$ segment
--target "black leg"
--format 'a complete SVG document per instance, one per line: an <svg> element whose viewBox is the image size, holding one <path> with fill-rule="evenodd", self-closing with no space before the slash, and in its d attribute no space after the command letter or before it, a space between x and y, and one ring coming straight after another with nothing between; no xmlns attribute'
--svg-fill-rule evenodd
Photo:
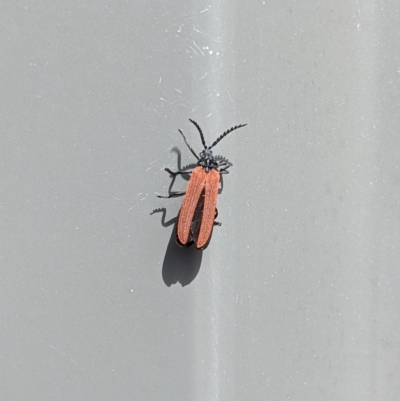
<svg viewBox="0 0 400 401"><path fill-rule="evenodd" d="M221 223L216 221L214 221L213 225L216 226L221 226ZM218 209L216 209L215 215L214 219L216 219L218 215Z"/></svg>
<svg viewBox="0 0 400 401"><path fill-rule="evenodd" d="M166 166L165 171L166 171L170 174L174 176L181 174L181 175L190 174L193 172L189 171L182 171L174 172L168 168Z"/></svg>
<svg viewBox="0 0 400 401"><path fill-rule="evenodd" d="M157 195L158 198L170 198L182 196L187 192L180 192L178 193L171 193L171 194L167 196Z"/></svg>
<svg viewBox="0 0 400 401"><path fill-rule="evenodd" d="M229 173L228 169L232 166L232 164L228 162L224 162L220 164L219 165L220 171L219 169L220 174L227 174Z"/></svg>

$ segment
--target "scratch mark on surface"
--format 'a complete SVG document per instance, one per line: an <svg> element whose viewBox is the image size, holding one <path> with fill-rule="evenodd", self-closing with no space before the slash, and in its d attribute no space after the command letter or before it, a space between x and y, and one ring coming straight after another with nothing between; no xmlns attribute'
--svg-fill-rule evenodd
<svg viewBox="0 0 400 401"><path fill-rule="evenodd" d="M197 29L193 26L193 30L199 33L203 33L201 31Z"/></svg>
<svg viewBox="0 0 400 401"><path fill-rule="evenodd" d="M58 349L54 346L49 344L48 346L53 349L55 350L63 356L66 357L66 354L60 350ZM77 361L72 358L70 358L70 361L75 363L79 363Z"/></svg>
<svg viewBox="0 0 400 401"><path fill-rule="evenodd" d="M54 346L53 345L49 345L49 347L55 350L63 355L65 355L65 354Z"/></svg>
<svg viewBox="0 0 400 401"><path fill-rule="evenodd" d="M200 12L200 14L205 12L209 10L208 8L205 9Z"/></svg>
<svg viewBox="0 0 400 401"><path fill-rule="evenodd" d="M193 41L193 43L197 48L204 57L205 55L204 54L198 45Z"/></svg>
<svg viewBox="0 0 400 401"><path fill-rule="evenodd" d="M190 49L197 55L197 53L190 45Z"/></svg>

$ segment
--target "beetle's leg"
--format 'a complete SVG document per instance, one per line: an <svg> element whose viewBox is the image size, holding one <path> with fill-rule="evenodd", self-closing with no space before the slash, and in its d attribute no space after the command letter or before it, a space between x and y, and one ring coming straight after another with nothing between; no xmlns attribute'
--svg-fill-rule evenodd
<svg viewBox="0 0 400 401"><path fill-rule="evenodd" d="M221 169L219 171L220 174L229 174L229 173L228 169L232 166L230 164L228 165L225 166L227 167L224 167Z"/></svg>
<svg viewBox="0 0 400 401"><path fill-rule="evenodd" d="M221 226L221 223L216 221L214 221L213 225L216 226ZM218 215L218 209L216 209L216 211L214 219L216 219Z"/></svg>
<svg viewBox="0 0 400 401"><path fill-rule="evenodd" d="M183 175L186 174L190 174L193 172L191 171L182 171L174 172L168 168L166 166L165 171L166 171L170 174L174 176L181 174Z"/></svg>
<svg viewBox="0 0 400 401"><path fill-rule="evenodd" d="M229 162L221 162L223 163L219 164L219 167L223 167L219 170L220 174L227 174L229 173L228 168L229 168L233 165Z"/></svg>
<svg viewBox="0 0 400 401"><path fill-rule="evenodd" d="M178 192L176 193L171 193L171 194L167 196L157 195L158 198L170 198L182 196L187 192Z"/></svg>

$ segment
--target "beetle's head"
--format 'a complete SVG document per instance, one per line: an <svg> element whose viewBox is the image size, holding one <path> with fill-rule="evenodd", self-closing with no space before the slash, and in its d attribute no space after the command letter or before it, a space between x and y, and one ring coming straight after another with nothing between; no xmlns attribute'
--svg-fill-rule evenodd
<svg viewBox="0 0 400 401"><path fill-rule="evenodd" d="M209 171L213 169L217 169L219 165L214 156L213 155L211 148L207 147L209 148L205 148L199 155L200 157L198 162L198 166L199 165L206 169L206 171Z"/></svg>

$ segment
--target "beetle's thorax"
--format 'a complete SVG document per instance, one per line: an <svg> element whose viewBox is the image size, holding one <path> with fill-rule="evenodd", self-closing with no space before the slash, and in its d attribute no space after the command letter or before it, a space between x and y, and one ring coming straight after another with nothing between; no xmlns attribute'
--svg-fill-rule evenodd
<svg viewBox="0 0 400 401"><path fill-rule="evenodd" d="M219 164L218 163L213 155L211 148L207 148L200 153L200 158L198 162L198 165L203 167L207 171L209 171L213 169L217 169Z"/></svg>

